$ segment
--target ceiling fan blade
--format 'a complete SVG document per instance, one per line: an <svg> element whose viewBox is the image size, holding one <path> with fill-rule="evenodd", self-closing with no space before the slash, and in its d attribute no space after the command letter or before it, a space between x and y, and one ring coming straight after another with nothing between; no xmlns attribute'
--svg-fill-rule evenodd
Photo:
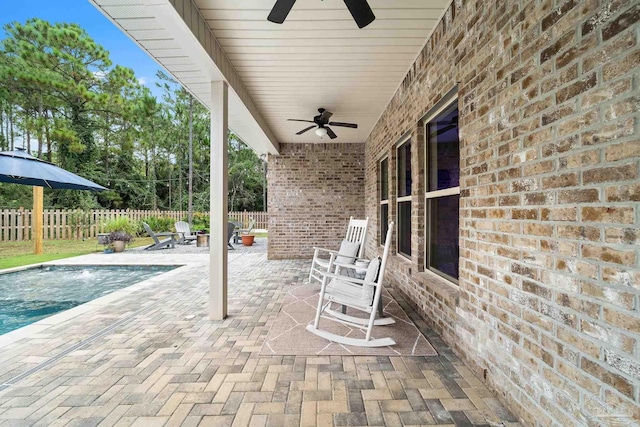
<svg viewBox="0 0 640 427"><path fill-rule="evenodd" d="M325 126L324 128L327 130L327 133L330 138L330 139L334 139L338 137L337 136L330 128Z"/></svg>
<svg viewBox="0 0 640 427"><path fill-rule="evenodd" d="M326 110L325 110L321 112L320 117L320 121L326 123L328 123L329 119L334 114Z"/></svg>
<svg viewBox="0 0 640 427"><path fill-rule="evenodd" d="M298 119L288 119L286 120L291 121L304 122L311 123L315 123L314 121Z"/></svg>
<svg viewBox="0 0 640 427"><path fill-rule="evenodd" d="M338 122L330 122L327 124L334 126L346 127L351 128L357 128L358 126L357 124Z"/></svg>
<svg viewBox="0 0 640 427"><path fill-rule="evenodd" d="M316 127L315 125L308 127L296 133L296 135L300 135Z"/></svg>
<svg viewBox="0 0 640 427"><path fill-rule="evenodd" d="M352 16L359 28L363 28L365 27L375 20L375 16L368 3L367 0L344 0L344 1Z"/></svg>
<svg viewBox="0 0 640 427"><path fill-rule="evenodd" d="M270 13L267 19L272 22L282 24L291 10L296 1L297 0L277 0Z"/></svg>

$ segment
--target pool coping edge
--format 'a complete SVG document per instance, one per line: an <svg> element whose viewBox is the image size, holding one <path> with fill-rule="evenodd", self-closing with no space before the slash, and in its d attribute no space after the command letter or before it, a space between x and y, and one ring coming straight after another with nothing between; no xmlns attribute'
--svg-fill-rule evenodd
<svg viewBox="0 0 640 427"><path fill-rule="evenodd" d="M182 273L182 269L190 267L189 263L168 263L166 264L158 263L152 265L157 266L161 266L172 265L177 267L173 269L105 295L71 308L52 315L33 323L0 335L0 351L6 347L22 339L31 338L53 326L56 326L75 318L81 315L106 306L113 302L144 288L152 285L160 278L166 279L168 275ZM91 266L91 267L103 265L108 266L147 266L152 264L144 263L131 263L103 264L91 263L81 264L59 263L53 261L51 262L39 263L2 270L0 274L10 273L27 269L48 266Z"/></svg>

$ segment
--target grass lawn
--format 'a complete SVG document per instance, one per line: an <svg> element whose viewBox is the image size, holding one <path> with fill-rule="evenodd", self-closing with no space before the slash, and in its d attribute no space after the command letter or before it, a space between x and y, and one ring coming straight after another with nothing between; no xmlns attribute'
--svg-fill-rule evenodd
<svg viewBox="0 0 640 427"><path fill-rule="evenodd" d="M0 270L3 269L39 263L81 255L103 251L103 246L98 244L96 238L90 238L86 240L44 240L43 254L39 255L33 255L34 245L33 241L9 242L0 242ZM131 247L135 247L148 245L152 243L151 237L140 237L135 239ZM259 237L268 237L268 233L262 232L260 233L251 233Z"/></svg>
<svg viewBox="0 0 640 427"><path fill-rule="evenodd" d="M0 269L4 269L65 258L103 251L103 246L97 244L97 238L83 240L44 240L43 254L39 255L33 255L34 244L32 241L12 242L0 242ZM134 247L148 245L152 242L151 238L147 237L145 238L136 238L131 246Z"/></svg>

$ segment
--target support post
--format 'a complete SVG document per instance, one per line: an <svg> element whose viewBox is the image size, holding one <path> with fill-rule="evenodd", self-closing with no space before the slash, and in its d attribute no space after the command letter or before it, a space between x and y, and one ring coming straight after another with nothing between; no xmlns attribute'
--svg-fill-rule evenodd
<svg viewBox="0 0 640 427"><path fill-rule="evenodd" d="M211 320L223 320L227 315L227 248L228 238L227 234L228 210L228 135L228 89L227 82L211 82L211 96L210 163L210 279L209 316Z"/></svg>
<svg viewBox="0 0 640 427"><path fill-rule="evenodd" d="M189 159L188 184L188 222L191 226L193 223L193 103L194 101L193 96L189 95L189 151L188 155Z"/></svg>
<svg viewBox="0 0 640 427"><path fill-rule="evenodd" d="M38 255L43 253L43 187L37 186L33 186L33 202L32 221L34 245L34 254Z"/></svg>

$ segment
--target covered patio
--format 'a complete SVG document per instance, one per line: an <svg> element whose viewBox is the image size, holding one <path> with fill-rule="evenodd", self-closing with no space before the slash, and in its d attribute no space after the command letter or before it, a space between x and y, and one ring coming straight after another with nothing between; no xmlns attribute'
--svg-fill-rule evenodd
<svg viewBox="0 0 640 427"><path fill-rule="evenodd" d="M313 195L297 194L289 200L313 209L321 221L303 223L274 213L290 211L277 192L288 190L273 174L269 178L269 211L273 219L269 226L271 234L269 257L273 259L292 257L278 246L286 245L284 235L319 232L315 242L293 257L304 257L313 244L329 246L335 244L342 225L336 216L322 210L338 201L349 206L329 208L342 210L343 219L352 213L362 216L363 189L360 170L363 144L429 36L449 7L451 0L402 0L391 5L383 0L372 0L378 19L366 29L358 29L343 0L325 0L320 8L315 0L301 0L295 4L283 26L265 20L275 2L256 0L238 2L229 0L89 0L102 13L152 57L211 112L211 191L211 257L210 318L218 320L227 316L226 243L224 239L228 212L227 165L227 133L229 128L260 155L268 156L269 167L277 169L278 156L287 145L303 144L308 146L336 142L346 147L356 146L356 156L350 160L360 164L353 170L346 164L342 173L354 175L353 200L341 200L347 195L326 192L327 200L316 200L312 207L309 202ZM309 124L299 120L312 120L321 109L336 113L333 119L340 123L353 123L357 127L335 128L340 137L322 139L313 131L299 132Z"/></svg>
<svg viewBox="0 0 640 427"><path fill-rule="evenodd" d="M211 254L166 260L186 264L172 279L137 289L116 304L96 308L13 344L1 351L4 387L0 394L0 420L9 425L176 425L429 425L533 425L537 426L638 425L640 414L640 166L638 91L640 6L637 1L505 0L369 0L377 20L358 30L342 0L298 0L282 27L266 21L274 0L90 0L109 19L137 43L211 111ZM388 222L396 221L386 277L387 288L437 350L438 356L266 356L260 351L290 288L304 282L314 246L339 248L348 217L370 218L365 250L367 259L381 255ZM227 252L227 128L268 159L269 242L267 255ZM328 139L288 119L311 120L321 107L332 112L334 121L359 124L357 128L336 128L337 139ZM144 255L123 255L129 262L156 263ZM85 337L73 347L68 337Z"/></svg>
<svg viewBox="0 0 640 427"><path fill-rule="evenodd" d="M80 307L42 321L37 330L12 343L0 342L0 426L259 426L444 425L519 425L497 399L398 296L400 302L439 353L434 357L345 356L264 356L260 351L288 290L304 282L308 274L308 262L296 260L268 261L265 253L229 252L229 316L223 321L208 320L208 255L190 253L181 255L168 251L153 254L129 252L115 255L91 255L55 262L59 264L181 265L185 266Z"/></svg>

